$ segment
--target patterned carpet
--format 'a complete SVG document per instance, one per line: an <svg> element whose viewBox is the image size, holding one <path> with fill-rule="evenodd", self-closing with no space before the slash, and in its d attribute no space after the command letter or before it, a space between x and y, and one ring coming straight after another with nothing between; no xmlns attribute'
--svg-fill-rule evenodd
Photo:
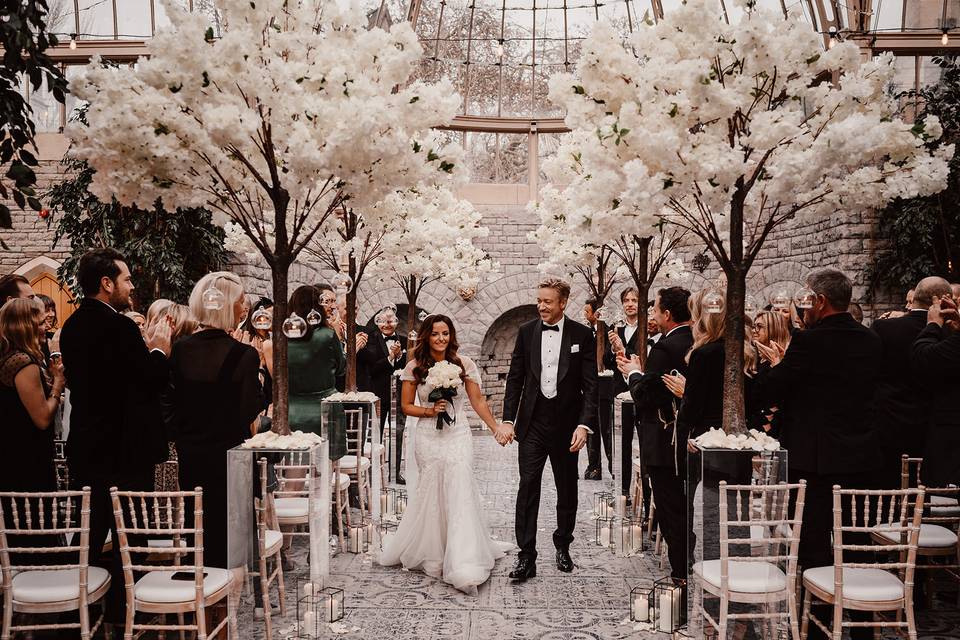
<svg viewBox="0 0 960 640"><path fill-rule="evenodd" d="M628 622L627 605L630 588L638 584L650 585L665 573L650 550L642 556L621 558L593 544L594 522L590 518L594 492L608 487L608 481L580 481L580 511L575 540L570 550L577 567L572 574L559 573L553 562L551 534L554 526L556 492L548 463L545 473L540 519L538 576L523 585L512 584L507 577L515 558L512 554L498 563L490 579L473 598L423 574L374 565L370 555L338 554L331 560L331 585L346 590L346 616L328 630L327 638L419 640L458 638L473 640L516 639L563 640L637 638L663 638L667 635L637 630ZM502 540L513 540L514 502L518 480L517 447L500 448L489 435L475 436L475 472L485 503L487 521L494 535ZM960 638L960 619L956 591L946 588L931 610L917 614L924 639ZM287 572L287 615L282 618L274 607L274 638L294 637L296 579L301 571ZM252 597L246 594L241 611L241 638L264 638L263 622L254 619ZM298 567L306 567L304 542L296 545L291 558ZM581 456L581 471L586 463L586 454Z"/></svg>

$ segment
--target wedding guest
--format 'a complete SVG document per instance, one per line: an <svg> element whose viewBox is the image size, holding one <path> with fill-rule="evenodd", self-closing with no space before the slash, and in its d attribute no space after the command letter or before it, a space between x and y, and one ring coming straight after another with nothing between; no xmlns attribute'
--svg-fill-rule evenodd
<svg viewBox="0 0 960 640"><path fill-rule="evenodd" d="M620 292L620 301L625 321L623 326L609 332L609 346L604 356L604 362L610 369L616 369L617 356L621 354L628 359L639 352L641 335L638 324L639 320L639 291L634 287L627 287ZM621 434L621 494L629 497L633 473L633 443L635 430L642 451L642 438L639 431L639 426L633 404L628 403L623 405L623 422ZM629 390L626 380L621 376L613 376L613 397ZM644 482L643 502L645 510L649 505L649 492Z"/></svg>
<svg viewBox="0 0 960 640"><path fill-rule="evenodd" d="M630 358L618 357L620 372L628 376L628 382L640 423L642 439L641 460L650 475L653 497L657 505L657 518L664 538L667 542L672 577L686 579L688 570L687 501L684 489L686 477L686 458L684 446L675 447L675 428L666 428L675 423L675 404L673 394L667 389L662 376L675 370L682 374L687 372L685 357L693 342L688 304L690 292L678 286L658 290L653 309L653 315L664 336L650 348L645 369L641 371L639 358L635 355Z"/></svg>
<svg viewBox="0 0 960 640"><path fill-rule="evenodd" d="M49 364L51 350L50 345L50 341L54 336L57 326L57 321L56 302L51 298L43 294L37 294L33 297L42 303L44 308L43 321L43 325L40 337L40 343L44 366Z"/></svg>
<svg viewBox="0 0 960 640"><path fill-rule="evenodd" d="M130 294L135 289L123 255L111 248L99 248L87 252L79 261L76 278L84 297L61 331L60 346L70 395L71 409L67 456L74 486L91 486L89 559L97 565L108 530L117 541L114 517L109 491L112 486L129 490L152 490L154 465L165 460L167 449L161 418L154 412L160 393L168 381L169 326L161 322L143 337L133 322L120 313L130 307ZM123 624L125 603L119 545L114 544L110 559L111 589L107 599L109 623Z"/></svg>
<svg viewBox="0 0 960 640"><path fill-rule="evenodd" d="M588 462L583 479L598 480L602 479L602 470L601 443L607 457L609 470L612 476L612 460L611 421L615 388L615 383L610 378L600 377L597 384L598 394L597 400L599 429L588 435L587 449L588 455ZM598 324L596 312L601 306L601 302L594 297L586 301L583 311L583 315L595 338ZM615 369L615 358L612 367L604 357L606 368ZM609 342L606 346L606 351L609 352ZM614 377L623 380L621 376Z"/></svg>
<svg viewBox="0 0 960 640"><path fill-rule="evenodd" d="M852 293L852 283L846 275L834 268L821 268L809 274L806 284L816 295L813 307L804 310L805 330L793 333L789 349L781 356L778 350L762 346L758 347L771 364L771 369L757 376L758 398L768 406L777 406L783 423L780 435L781 445L790 452L789 482L808 481L799 552L799 562L803 569L833 564L832 531L832 486L839 485L846 489L876 488L881 457L871 418L871 407L882 356L882 344L875 333L855 321L848 311Z"/></svg>
<svg viewBox="0 0 960 640"><path fill-rule="evenodd" d="M171 306L175 304L172 300L162 299L156 299L149 307L145 319L145 329L150 330L162 318L166 317Z"/></svg>
<svg viewBox="0 0 960 640"><path fill-rule="evenodd" d="M35 294L28 280L24 276L16 274L10 274L0 277L0 306L10 299L33 297Z"/></svg>
<svg viewBox="0 0 960 640"><path fill-rule="evenodd" d="M403 370L406 363L405 357L407 342L405 337L397 334L398 320L396 313L392 307L387 307L376 314L374 321L378 330L371 333L372 337L364 348L368 353L366 357L370 364L371 387L380 400L380 424L382 441L384 427L389 421L392 409L391 396L391 386L395 384L394 372ZM403 435L402 421L398 418L396 436L396 469L398 479L403 479L400 473Z"/></svg>
<svg viewBox="0 0 960 640"><path fill-rule="evenodd" d="M170 358L170 429L174 438L179 462L179 483L184 488L202 487L204 492L204 562L210 566L227 568L227 474L226 451L240 444L251 435L250 425L262 407L262 391L259 378L259 355L255 349L230 337L243 310L243 286L238 276L228 272L215 272L206 275L197 282L190 296L189 309L198 324L199 331L179 339L173 346ZM208 308L203 302L204 292L214 288L223 295L224 303L220 309Z"/></svg>
<svg viewBox="0 0 960 640"><path fill-rule="evenodd" d="M346 325L346 314L341 308L343 301L339 301L331 285L324 283L314 285L321 293L320 301L326 311L327 323L336 333L346 355L346 347L345 342L347 334ZM356 382L358 391L372 391L369 369L369 354L363 352L368 340L368 329L356 323ZM337 389L344 390L344 378L338 379Z"/></svg>
<svg viewBox="0 0 960 640"><path fill-rule="evenodd" d="M772 310L762 310L755 315L750 327L750 334L752 338L752 343L758 355L756 363L757 376L770 369L770 363L759 349L760 346L769 347L780 353L784 352L789 345L791 335L788 321L783 314ZM780 422L776 414L777 410L775 406L765 406L756 398L756 385L750 385L748 389L753 410L747 414L748 428L768 431L772 437L779 437L779 426Z"/></svg>
<svg viewBox="0 0 960 640"><path fill-rule="evenodd" d="M323 318L320 324L313 326L308 324L304 337L288 339L289 403L289 421L291 429L321 434L321 401L336 391L336 378L345 371L345 359L335 332L327 326L324 307L320 303L320 293L315 286L305 285L297 288L291 296L289 303L290 312L304 317L316 308Z"/></svg>
<svg viewBox="0 0 960 640"><path fill-rule="evenodd" d="M906 300L905 304L904 309L908 311L915 306L914 305L915 289L910 289L906 294Z"/></svg>
<svg viewBox="0 0 960 640"><path fill-rule="evenodd" d="M881 338L882 356L874 404L876 426L880 440L883 459L883 487L898 488L901 482L901 455L919 457L924 455L926 434L928 428L930 399L928 385L923 379L924 371L918 371L916 375L910 370L915 341L927 324L928 311L935 297L949 296L951 286L941 277L927 277L918 283L912 296L913 306L906 314L899 317L876 320L870 328Z"/></svg>
<svg viewBox="0 0 960 640"><path fill-rule="evenodd" d="M240 328L252 339L258 338L263 341L271 338L272 329L259 329L253 326L253 320L258 311L262 310L268 314L272 323L274 303L270 298L264 297L259 297L250 305L250 310Z"/></svg>
<svg viewBox="0 0 960 640"><path fill-rule="evenodd" d="M960 316L957 311L957 302L945 296L934 297L927 313L927 323L913 344L911 361L913 373L920 378L929 410L929 428L921 480L926 486L937 487L960 484L960 405L956 402L960 391ZM921 294L918 288L917 297Z"/></svg>
<svg viewBox="0 0 960 640"><path fill-rule="evenodd" d="M956 283L951 283L950 288L951 286L951 296L955 301L960 300L960 284Z"/></svg>
<svg viewBox="0 0 960 640"><path fill-rule="evenodd" d="M126 311L123 315L129 318L134 322L141 334L145 331L146 325L146 319L143 315L138 312L134 311Z"/></svg>

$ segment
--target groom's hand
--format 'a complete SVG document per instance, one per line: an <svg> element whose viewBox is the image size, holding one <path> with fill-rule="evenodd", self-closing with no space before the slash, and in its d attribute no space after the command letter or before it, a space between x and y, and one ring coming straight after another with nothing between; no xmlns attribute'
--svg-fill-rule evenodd
<svg viewBox="0 0 960 640"><path fill-rule="evenodd" d="M504 423L499 423L496 428L494 434L496 440L501 446L505 446L509 444L513 441L514 433L512 425Z"/></svg>
<svg viewBox="0 0 960 640"><path fill-rule="evenodd" d="M579 426L574 432L571 442L570 452L577 452L585 446L588 434L585 428Z"/></svg>

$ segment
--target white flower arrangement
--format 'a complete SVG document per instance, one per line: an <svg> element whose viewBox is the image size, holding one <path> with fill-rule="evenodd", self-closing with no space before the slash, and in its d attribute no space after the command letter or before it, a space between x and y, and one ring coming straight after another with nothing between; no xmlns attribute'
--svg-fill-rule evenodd
<svg viewBox="0 0 960 640"><path fill-rule="evenodd" d="M279 449L283 450L296 449L308 449L324 441L320 436L311 432L295 431L288 435L281 435L271 431L259 433L243 442L240 448L251 449Z"/></svg>
<svg viewBox="0 0 960 640"><path fill-rule="evenodd" d="M728 434L721 429L711 428L710 430L694 439L698 447L706 449L725 449L744 450L751 449L755 451L776 451L780 449L780 442L763 432L753 429L746 433Z"/></svg>
<svg viewBox="0 0 960 640"><path fill-rule="evenodd" d="M347 393L343 392L337 392L324 399L324 402L374 402L378 400L378 397L373 392L351 392Z"/></svg>
<svg viewBox="0 0 960 640"><path fill-rule="evenodd" d="M459 366L444 360L434 364L428 371L425 383L435 389L440 388L455 389L463 385L461 377L463 370Z"/></svg>

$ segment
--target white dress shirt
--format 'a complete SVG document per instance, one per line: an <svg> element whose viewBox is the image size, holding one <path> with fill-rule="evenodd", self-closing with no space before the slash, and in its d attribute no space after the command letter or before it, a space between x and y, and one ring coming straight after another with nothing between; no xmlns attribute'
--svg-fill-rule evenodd
<svg viewBox="0 0 960 640"><path fill-rule="evenodd" d="M560 331L541 330L541 392L545 398L551 399L557 396L558 370L562 337L564 328L565 318L562 317L556 325ZM550 324L542 323L546 326Z"/></svg>
<svg viewBox="0 0 960 640"><path fill-rule="evenodd" d="M632 336L636 333L637 329L637 324L626 324L624 327L624 347L631 340Z"/></svg>

